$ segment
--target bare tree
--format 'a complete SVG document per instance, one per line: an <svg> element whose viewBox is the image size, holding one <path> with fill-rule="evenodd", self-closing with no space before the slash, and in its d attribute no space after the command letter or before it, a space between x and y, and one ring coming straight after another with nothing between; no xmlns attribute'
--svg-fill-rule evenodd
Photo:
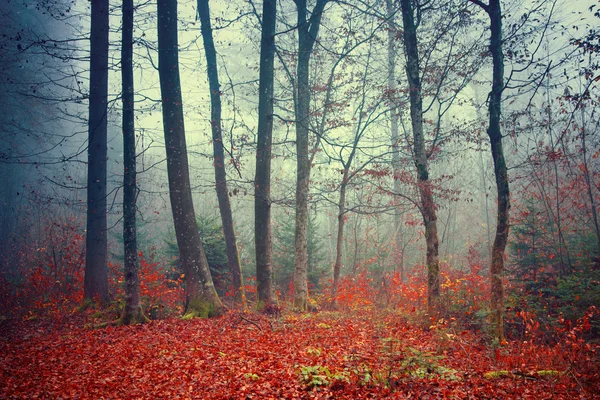
<svg viewBox="0 0 600 400"><path fill-rule="evenodd" d="M404 29L404 45L407 61L406 66L410 95L410 110L414 144L413 157L417 171L418 185L421 202L420 209L423 219L425 228L426 250L426 259L428 274L428 311L430 315L435 315L440 292L438 242L436 207L433 196L432 186L429 180L428 159L425 147L423 124L423 106L420 75L418 45L412 0L401 0L401 6Z"/></svg>
<svg viewBox="0 0 600 400"><path fill-rule="evenodd" d="M158 0L158 25L159 69L164 133L167 158L167 169L169 185L169 191L177 242L185 276L186 296L185 318L218 316L222 313L223 307L214 287L208 263L197 227L189 176L189 169L185 133L178 57L177 18L177 0Z"/></svg>
<svg viewBox="0 0 600 400"><path fill-rule="evenodd" d="M468 0L484 9L490 19L490 42L489 49L492 55L493 68L492 87L489 96L489 124L487 132L489 136L496 180L498 204L496 233L492 249L491 274L491 306L492 310L491 321L492 330L494 338L501 342L504 338L504 325L503 321L504 307L504 255L508 239L509 227L510 193L507 169L502 142L502 136L500 123L501 115L501 101L504 88L504 59L502 41L502 14L500 0L489 0L489 5L477 0Z"/></svg>
<svg viewBox="0 0 600 400"><path fill-rule="evenodd" d="M216 52L212 32L210 17L209 0L198 0L198 12L201 23L201 30L207 63L207 71L211 101L211 122L213 146L216 190L226 245L229 269L231 274L235 301L239 303L243 302L244 294L241 269L232 215L231 206L228 193L224 148L222 133L221 104L221 95L217 65Z"/></svg>
<svg viewBox="0 0 600 400"><path fill-rule="evenodd" d="M125 306L119 323L125 325L133 323L140 323L147 322L148 318L144 315L140 298L140 288L136 222L137 173L136 160L136 150L134 104L133 57L133 32L134 10L133 0L123 0L122 9L123 16L122 33L121 66L123 115L122 119L124 163L123 198L123 228L124 250L125 300Z"/></svg>
<svg viewBox="0 0 600 400"><path fill-rule="evenodd" d="M297 180L296 189L296 218L295 241L294 276L294 307L303 311L307 310L308 304L308 287L307 283L308 265L308 232L308 206L310 173L309 138L310 104L309 69L311 56L321 23L321 19L324 8L329 0L318 0L309 18L306 0L294 0L297 8L298 41L297 92L295 105L296 123Z"/></svg>
<svg viewBox="0 0 600 400"><path fill-rule="evenodd" d="M397 43L397 38L398 30L395 21L395 17L396 11L392 0L386 0L386 14L389 26L388 33L388 90L392 99L392 105L390 109L391 136L392 154L392 163L394 182L394 192L399 194L401 185L399 180L401 162L400 162L399 139L399 110L396 104L396 73L395 69L396 65ZM403 230L402 213L399 207L394 210L395 250L399 258L397 268L400 274L400 278L403 283L405 277L403 247L404 249L403 236Z"/></svg>

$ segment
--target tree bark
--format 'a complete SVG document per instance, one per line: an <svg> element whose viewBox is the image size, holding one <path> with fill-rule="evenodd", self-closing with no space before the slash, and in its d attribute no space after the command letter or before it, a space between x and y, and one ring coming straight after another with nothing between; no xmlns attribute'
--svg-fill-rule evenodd
<svg viewBox="0 0 600 400"><path fill-rule="evenodd" d="M418 185L421 202L420 210L424 221L426 245L426 259L428 274L428 313L433 316L438 312L440 290L439 271L439 246L437 228L436 206L434 202L431 184L429 180L428 161L425 146L423 123L423 112L419 65L418 46L412 4L412 0L401 0L401 4L404 27L404 43L407 61L406 68L410 92L410 107L414 144L413 157L417 171Z"/></svg>
<svg viewBox="0 0 600 400"><path fill-rule="evenodd" d="M318 0L309 19L307 19L307 0L295 0L297 8L298 40L297 91L295 108L296 118L297 181L296 188L296 215L295 238L294 279L294 308L305 312L308 308L308 287L307 283L308 265L308 207L310 172L311 167L309 153L310 94L309 79L309 68L312 51L320 26L323 9L328 0Z"/></svg>
<svg viewBox="0 0 600 400"><path fill-rule="evenodd" d="M344 240L345 215L345 202L348 177L348 170L345 168L340 188L340 192L338 204L338 214L337 218L338 222L338 226L336 242L336 256L334 265L332 289L332 296L333 304L335 304L335 297L337 293L341 271L342 263L342 248Z"/></svg>
<svg viewBox="0 0 600 400"><path fill-rule="evenodd" d="M109 301L108 282L107 249L107 208L106 204L107 188L107 110L108 84L108 61L109 9L108 0L91 0L91 36L89 121L88 152L87 208L86 262L85 267L84 290L84 298L91 300L98 300L105 305Z"/></svg>
<svg viewBox="0 0 600 400"><path fill-rule="evenodd" d="M221 96L218 73L216 52L212 32L210 17L209 0L198 0L197 4L201 25L201 32L204 44L211 101L211 122L213 146L216 190L226 245L229 269L232 277L232 283L235 303L241 304L244 300L244 290L239 256L227 184L223 138L222 139Z"/></svg>
<svg viewBox="0 0 600 400"><path fill-rule="evenodd" d="M586 184L586 191L590 202L590 206L597 244L597 250L600 254L600 226L597 211L597 203L593 191L593 187L588 166L588 162L586 138L587 131L585 125L585 108L581 107L582 126L581 131L583 166L584 177ZM596 263L600 263L600 255L596 255Z"/></svg>
<svg viewBox="0 0 600 400"><path fill-rule="evenodd" d="M133 17L134 13L133 0L123 0L122 8L123 12L121 63L123 112L122 121L124 152L123 215L124 261L125 289L125 305L120 319L118 323L122 325L147 322L148 318L144 314L141 306L138 256L136 222L136 198L137 194L136 169L135 131L134 118L134 107L133 56Z"/></svg>
<svg viewBox="0 0 600 400"><path fill-rule="evenodd" d="M271 155L273 120L274 72L276 9L276 0L264 0L263 7L260 62L257 149L255 184L255 240L257 279L258 308L267 311L276 305L272 276L271 231L271 203L270 199L271 179Z"/></svg>
<svg viewBox="0 0 600 400"><path fill-rule="evenodd" d="M137 194L134 108L133 53L133 23L134 13L133 0L123 0L122 8L123 13L121 61L122 89L123 116L122 121L124 152L123 224L124 252L125 298L125 305L119 323L124 325L147 322L148 318L144 314L141 306L138 256L136 222L136 198Z"/></svg>
<svg viewBox="0 0 600 400"><path fill-rule="evenodd" d="M501 342L504 338L504 325L503 321L504 309L504 287L503 283L505 270L504 265L504 255L509 232L510 193L507 168L504 156L500 123L501 115L501 99L504 88L504 63L502 43L502 17L500 0L490 0L488 12L490 19L491 36L490 41L490 50L492 54L493 66L493 80L489 103L489 123L488 134L490 141L497 187L498 207L496 232L492 250L491 277L491 301L492 315L491 324L494 337Z"/></svg>
<svg viewBox="0 0 600 400"><path fill-rule="evenodd" d="M491 272L491 328L494 339L501 343L504 339L504 287L503 283L505 270L504 265L504 255L509 232L510 193L507 168L503 150L500 121L501 117L501 100L504 87L504 62L502 42L502 16L500 0L490 0L488 6L478 0L469 0L473 3L483 8L490 18L490 44L489 49L492 56L493 68L492 87L489 97L489 126L487 132L490 140L497 190L498 203L496 232L492 249Z"/></svg>
<svg viewBox="0 0 600 400"><path fill-rule="evenodd" d="M396 62L396 55L397 29L394 16L395 12L392 0L386 0L386 9L389 26L388 33L388 91L389 89L392 104L390 108L391 135L392 155L392 162L394 185L394 192L399 193L401 189L399 180L400 172L399 132L398 116L399 110L395 104L396 80L395 68ZM398 206L394 211L394 240L395 250L397 257L396 269L400 275L401 282L405 281L404 265L403 261L404 257L403 250L403 234L402 215Z"/></svg>
<svg viewBox="0 0 600 400"><path fill-rule="evenodd" d="M214 287L207 260L197 227L190 184L179 70L178 55L177 20L177 0L158 0L158 24L159 70L164 130L166 149L170 199L174 222L177 242L185 276L186 292L185 319L196 317L207 317L220 315L224 309Z"/></svg>

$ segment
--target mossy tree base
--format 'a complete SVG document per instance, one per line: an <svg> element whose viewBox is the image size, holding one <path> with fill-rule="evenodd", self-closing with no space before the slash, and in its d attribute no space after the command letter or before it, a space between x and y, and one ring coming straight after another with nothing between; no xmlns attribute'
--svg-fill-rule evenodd
<svg viewBox="0 0 600 400"><path fill-rule="evenodd" d="M195 299L189 301L182 319L189 320L197 317L202 318L207 318L219 316L223 313L222 306L217 307L212 303L205 300Z"/></svg>
<svg viewBox="0 0 600 400"><path fill-rule="evenodd" d="M129 325L142 324L147 323L151 321L143 312L142 308L140 307L133 313L126 313L124 312L122 316L116 321L116 325L119 326Z"/></svg>
<svg viewBox="0 0 600 400"><path fill-rule="evenodd" d="M294 300L294 310L301 312L307 312L308 310L308 301L306 297L296 297Z"/></svg>

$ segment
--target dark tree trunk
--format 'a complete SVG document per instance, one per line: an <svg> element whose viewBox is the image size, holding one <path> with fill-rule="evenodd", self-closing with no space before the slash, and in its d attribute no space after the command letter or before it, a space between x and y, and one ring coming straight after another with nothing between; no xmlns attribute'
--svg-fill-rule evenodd
<svg viewBox="0 0 600 400"><path fill-rule="evenodd" d="M201 30L207 63L207 71L211 100L211 122L213 145L216 189L227 251L228 263L231 276L235 302L242 303L244 299L244 292L240 262L227 185L227 178L225 164L224 146L222 136L221 103L221 97L217 65L217 60L210 19L209 0L198 0L198 12L201 23Z"/></svg>
<svg viewBox="0 0 600 400"><path fill-rule="evenodd" d="M296 116L297 181L296 190L295 252L294 265L294 307L303 311L308 310L308 287L307 283L308 265L308 208L310 171L311 167L308 148L309 141L310 103L309 70L310 60L314 44L319 31L322 13L327 0L317 0L316 4L310 19L307 19L307 9L306 0L295 0L297 8L298 40L297 91L295 108Z"/></svg>
<svg viewBox="0 0 600 400"><path fill-rule="evenodd" d="M492 250L491 273L491 285L492 331L495 338L499 341L504 340L504 326L503 322L504 306L504 257L509 231L510 193L507 168L503 150L500 122L501 116L501 99L504 86L504 62L502 44L502 17L500 0L490 0L488 11L490 18L491 35L490 40L490 50L493 62L493 81L489 101L489 121L488 134L490 141L497 187L498 207L496 232Z"/></svg>
<svg viewBox="0 0 600 400"><path fill-rule="evenodd" d="M268 310L276 305L274 294L271 259L271 203L270 199L271 179L271 155L273 120L274 70L276 9L276 0L264 0L263 5L260 61L259 90L258 121L257 154L255 182L255 236L258 302L258 308Z"/></svg>
<svg viewBox="0 0 600 400"><path fill-rule="evenodd" d="M219 316L223 310L221 302L215 290L196 222L191 190L185 133L178 59L177 16L177 0L158 0L158 24L159 70L165 141L166 149L170 199L174 222L177 242L185 276L186 292L186 310L184 318Z"/></svg>
<svg viewBox="0 0 600 400"><path fill-rule="evenodd" d="M410 106L414 145L413 156L417 171L418 184L421 201L420 210L424 221L426 245L426 259L428 274L428 311L431 316L438 313L438 303L440 292L438 246L437 222L436 209L433 197L432 189L428 174L428 162L425 147L423 124L423 113L421 87L419 72L419 61L416 28L411 0L401 0L401 4L404 27L404 41L407 63L406 68L410 92Z"/></svg>
<svg viewBox="0 0 600 400"><path fill-rule="evenodd" d="M84 295L86 299L98 299L103 305L109 301L108 284L107 243L107 209L106 205L107 187L107 108L108 86L108 59L109 7L108 0L91 0L91 37L89 121L88 152L87 213L86 256L84 288Z"/></svg>
<svg viewBox="0 0 600 400"><path fill-rule="evenodd" d="M469 0L484 9L490 17L490 44L489 49L492 56L493 67L492 88L489 97L489 126L487 131L490 142L497 188L498 203L496 232L492 249L491 272L491 327L494 338L501 343L504 339L504 324L503 320L504 312L504 255L509 232L510 193L507 168L503 150L500 121L501 117L501 100L504 87L504 61L502 43L502 16L500 0L490 0L488 6L479 0Z"/></svg>
<svg viewBox="0 0 600 400"><path fill-rule="evenodd" d="M133 323L142 323L148 321L143 312L140 297L140 289L136 226L136 199L137 195L134 111L133 52L133 23L134 13L133 0L123 0L122 10L123 14L121 60L123 117L122 122L124 154L123 225L124 251L125 299L125 305L119 323L125 325Z"/></svg>
<svg viewBox="0 0 600 400"><path fill-rule="evenodd" d="M586 190L590 203L591 214L596 236L597 246L597 252L600 253L600 226L597 211L597 203L593 191L593 184L590 175L590 171L588 167L586 136L587 133L585 125L585 108L581 107L582 121L581 136L582 146L583 168L584 177L586 184ZM596 259L596 263L600 262L600 257Z"/></svg>

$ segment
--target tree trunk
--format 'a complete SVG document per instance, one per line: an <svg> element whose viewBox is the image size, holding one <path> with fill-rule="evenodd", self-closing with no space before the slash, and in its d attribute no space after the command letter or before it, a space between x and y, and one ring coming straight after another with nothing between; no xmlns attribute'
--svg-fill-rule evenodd
<svg viewBox="0 0 600 400"><path fill-rule="evenodd" d="M196 222L189 177L189 171L184 123L178 59L177 16L177 0L158 0L158 25L159 71L168 174L170 199L174 222L177 242L185 276L186 296L185 318L218 316L222 313L222 304L215 290L204 250L201 241Z"/></svg>
<svg viewBox="0 0 600 400"><path fill-rule="evenodd" d="M344 240L345 212L345 204L346 192L348 177L348 170L345 168L340 189L340 193L338 205L338 227L336 243L336 256L334 266L332 289L332 300L335 305L335 298L338 289L341 269L342 265L342 247Z"/></svg>
<svg viewBox="0 0 600 400"><path fill-rule="evenodd" d="M84 285L84 297L89 300L98 299L103 305L109 301L108 284L107 245L107 209L106 205L107 187L107 124L108 70L109 0L91 0L91 34L89 122L88 157L87 212L86 259Z"/></svg>
<svg viewBox="0 0 600 400"><path fill-rule="evenodd" d="M597 211L597 205L593 191L593 187L588 166L588 162L586 138L585 115L585 108L581 107L582 126L581 131L583 166L583 170L587 194L590 201L590 206L594 228L595 231L597 248L596 263L600 263L600 226Z"/></svg>
<svg viewBox="0 0 600 400"><path fill-rule="evenodd" d="M417 171L418 185L421 201L420 210L424 221L426 245L426 259L428 274L428 313L433 316L438 312L438 303L440 292L439 272L438 241L436 207L433 197L432 189L428 174L428 163L424 139L422 101L417 40L412 4L411 0L401 0L401 4L404 27L404 43L407 61L406 68L410 92L410 105L414 144L413 156Z"/></svg>
<svg viewBox="0 0 600 400"><path fill-rule="evenodd" d="M504 63L502 43L502 17L500 0L490 0L487 6L479 0L469 0L484 9L490 17L490 44L489 49L492 55L493 68L492 89L489 96L489 126L487 130L490 142L497 188L498 205L496 233L492 249L491 272L491 327L493 336L500 344L504 339L504 325L503 321L504 307L504 255L509 232L509 222L510 194L506 162L504 157L500 124L501 114L501 99L504 88Z"/></svg>
<svg viewBox="0 0 600 400"><path fill-rule="evenodd" d="M504 86L504 64L502 44L502 16L500 4L500 0L490 0L488 12L490 17L491 27L490 50L492 54L493 66L493 80L489 103L489 123L488 134L490 141L497 187L498 207L496 233L492 250L491 277L491 285L492 331L495 338L501 342L504 338L504 325L503 321L504 307L504 255L509 232L510 193L507 168L504 156L500 123L501 113L501 99Z"/></svg>
<svg viewBox="0 0 600 400"><path fill-rule="evenodd" d="M133 19L134 13L133 0L123 0L122 10L123 14L121 61L123 117L122 121L124 153L123 226L124 250L125 300L125 305L119 323L124 325L147 322L148 318L144 314L141 306L138 256L136 228L136 197L137 193L136 170L135 130L134 121L134 107L133 56Z"/></svg>
<svg viewBox="0 0 600 400"><path fill-rule="evenodd" d="M229 269L231 274L235 302L241 304L244 300L244 290L240 262L227 185L227 178L225 166L224 146L222 136L221 103L221 96L217 65L217 60L210 19L209 0L198 0L198 12L201 23L201 30L207 63L207 71L211 100L211 122L213 145L216 189L226 245Z"/></svg>
<svg viewBox="0 0 600 400"><path fill-rule="evenodd" d="M390 93L392 103L390 109L391 134L392 154L392 163L394 183L394 193L399 193L401 189L399 180L400 172L399 132L398 115L399 111L395 103L396 81L395 67L396 63L396 54L397 30L394 18L395 11L392 0L386 0L386 9L389 26L388 33L388 89ZM403 235L402 216L398 206L394 211L394 239L395 251L397 256L396 265L396 269L400 275L401 282L404 282L405 278L403 258Z"/></svg>
<svg viewBox="0 0 600 400"><path fill-rule="evenodd" d="M270 199L271 179L271 155L273 120L274 71L276 9L276 0L264 0L263 7L260 62L257 149L255 184L255 239L258 303L258 308L267 311L276 305L276 300L274 294L271 258L271 203Z"/></svg>
<svg viewBox="0 0 600 400"><path fill-rule="evenodd" d="M310 172L311 167L308 149L309 139L310 104L309 68L312 51L320 26L322 13L327 0L318 0L309 21L307 18L307 0L296 0L298 29L297 93L295 106L296 120L297 179L296 190L295 252L294 265L294 307L299 310L306 311L308 307L308 287L307 283L308 263L308 234L308 207Z"/></svg>

